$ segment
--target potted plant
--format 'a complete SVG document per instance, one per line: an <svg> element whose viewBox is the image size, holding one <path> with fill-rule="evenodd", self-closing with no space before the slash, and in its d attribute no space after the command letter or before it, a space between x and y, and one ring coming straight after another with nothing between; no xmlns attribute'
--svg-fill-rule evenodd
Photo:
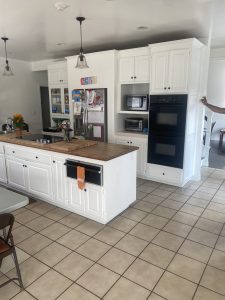
<svg viewBox="0 0 225 300"><path fill-rule="evenodd" d="M24 118L23 118L22 114L15 114L13 117L13 122L15 127L16 135L19 137L23 136L22 135L22 130L24 122Z"/></svg>

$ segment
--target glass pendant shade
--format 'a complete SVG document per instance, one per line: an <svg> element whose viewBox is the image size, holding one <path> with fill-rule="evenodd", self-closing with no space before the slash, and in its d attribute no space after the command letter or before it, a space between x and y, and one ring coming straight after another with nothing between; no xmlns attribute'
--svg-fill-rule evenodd
<svg viewBox="0 0 225 300"><path fill-rule="evenodd" d="M13 72L12 72L11 68L8 64L7 62L4 68L4 70L2 74L4 76L14 76Z"/></svg>
<svg viewBox="0 0 225 300"><path fill-rule="evenodd" d="M83 53L80 53L77 59L77 63L75 68L86 69L84 68L89 68L89 67L86 60L85 55L84 57Z"/></svg>

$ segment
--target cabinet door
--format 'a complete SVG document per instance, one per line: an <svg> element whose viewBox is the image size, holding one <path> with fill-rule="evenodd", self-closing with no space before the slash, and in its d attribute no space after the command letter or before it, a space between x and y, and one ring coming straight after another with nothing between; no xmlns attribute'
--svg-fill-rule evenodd
<svg viewBox="0 0 225 300"><path fill-rule="evenodd" d="M120 59L120 81L121 83L126 82L134 82L134 57L123 57L121 58Z"/></svg>
<svg viewBox="0 0 225 300"><path fill-rule="evenodd" d="M49 84L56 84L60 83L60 73L58 69L51 69L53 70L49 70L48 73L48 78Z"/></svg>
<svg viewBox="0 0 225 300"><path fill-rule="evenodd" d="M52 191L52 177L51 166L37 163L33 163L29 162L30 163L26 163L27 168L27 188L28 192L32 194L48 200L53 200Z"/></svg>
<svg viewBox="0 0 225 300"><path fill-rule="evenodd" d="M146 173L145 172L147 161L147 143L145 143L141 141L133 139L131 139L131 143L129 143L133 146L139 147L138 151L137 152L137 174L138 174L142 175Z"/></svg>
<svg viewBox="0 0 225 300"><path fill-rule="evenodd" d="M51 112L53 114L61 114L63 113L62 102L62 91L61 87L54 87L50 88L50 94Z"/></svg>
<svg viewBox="0 0 225 300"><path fill-rule="evenodd" d="M99 218L97 217L102 217L103 213L103 190L101 187L93 185L88 185L87 183L85 190L82 191L83 195L85 199L85 213L87 216L94 217Z"/></svg>
<svg viewBox="0 0 225 300"><path fill-rule="evenodd" d="M149 82L149 57L147 56L136 56L135 59L135 82Z"/></svg>
<svg viewBox="0 0 225 300"><path fill-rule="evenodd" d="M8 158L7 156L6 160L7 172L8 180L8 184L22 190L26 190L26 174L25 161L20 159L14 158Z"/></svg>
<svg viewBox="0 0 225 300"><path fill-rule="evenodd" d="M53 174L54 198L54 202L64 204L66 203L65 187L66 185L66 168L64 164L65 160L66 159L60 159L56 157L53 157L53 161L52 170Z"/></svg>
<svg viewBox="0 0 225 300"><path fill-rule="evenodd" d="M85 208L84 201L84 197L82 197L82 191L78 189L78 187L77 180L73 179L67 179L67 191L68 205L77 212L84 212L84 206Z"/></svg>
<svg viewBox="0 0 225 300"><path fill-rule="evenodd" d="M169 58L168 52L161 52L157 53L153 53L151 59L151 71L150 86L151 94L158 93L166 93L169 91L167 90L168 84L168 56Z"/></svg>
<svg viewBox="0 0 225 300"><path fill-rule="evenodd" d="M56 85L58 84L67 83L68 79L67 81L67 70L65 69L60 69L56 68L58 69L52 69L48 71L48 78L49 84L54 84L52 85L56 84Z"/></svg>
<svg viewBox="0 0 225 300"><path fill-rule="evenodd" d="M3 154L0 154L0 182L4 182L5 183L7 182L6 171L5 158Z"/></svg>
<svg viewBox="0 0 225 300"><path fill-rule="evenodd" d="M174 50L170 51L169 60L169 72L168 74L169 78L168 83L168 87L171 92L182 92L186 93L188 89L188 74L189 68L188 70L189 62L189 50L185 49L183 50Z"/></svg>

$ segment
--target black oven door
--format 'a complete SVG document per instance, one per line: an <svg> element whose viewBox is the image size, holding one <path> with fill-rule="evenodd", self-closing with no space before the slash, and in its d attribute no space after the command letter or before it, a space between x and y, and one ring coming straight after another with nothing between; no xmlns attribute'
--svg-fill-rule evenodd
<svg viewBox="0 0 225 300"><path fill-rule="evenodd" d="M184 137L170 137L151 134L149 134L148 145L148 163L150 163L167 166L179 168L183 169L183 165L184 143Z"/></svg>
<svg viewBox="0 0 225 300"><path fill-rule="evenodd" d="M171 135L183 136L185 135L186 117L187 99L187 95L169 95L161 96L151 96L150 104L149 119L149 130L161 135Z"/></svg>

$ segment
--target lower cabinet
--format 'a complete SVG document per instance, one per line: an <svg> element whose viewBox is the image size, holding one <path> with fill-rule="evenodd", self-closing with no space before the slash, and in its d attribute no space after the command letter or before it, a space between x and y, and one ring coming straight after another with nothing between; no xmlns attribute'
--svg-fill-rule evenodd
<svg viewBox="0 0 225 300"><path fill-rule="evenodd" d="M147 139L143 138L136 138L124 136L116 136L115 142L118 144L122 144L131 146L135 146L139 148L139 149L137 152L137 175L145 175L147 160Z"/></svg>
<svg viewBox="0 0 225 300"><path fill-rule="evenodd" d="M0 154L0 182L2 183L6 183L7 181L6 169L5 160L4 154Z"/></svg>
<svg viewBox="0 0 225 300"><path fill-rule="evenodd" d="M52 193L51 166L38 163L28 162L26 162L25 167L26 171L27 183L27 191L31 194L35 195L48 200L52 200L53 196Z"/></svg>
<svg viewBox="0 0 225 300"><path fill-rule="evenodd" d="M52 162L52 176L53 184L54 188L53 193L54 202L63 205L65 205L66 201L66 166L64 165L65 161L65 158L57 157L59 156L54 156Z"/></svg>
<svg viewBox="0 0 225 300"><path fill-rule="evenodd" d="M8 180L8 184L12 186L21 190L26 190L27 188L27 179L26 181L27 175L26 177L27 174L25 166L25 161L17 158L14 158L6 157L6 163Z"/></svg>
<svg viewBox="0 0 225 300"><path fill-rule="evenodd" d="M85 187L82 191L78 187L77 180L73 179L67 179L67 196L68 206L73 209L88 217L90 217L96 219L96 220L103 217L103 194L104 192L102 187L97 185L89 184L86 183Z"/></svg>
<svg viewBox="0 0 225 300"><path fill-rule="evenodd" d="M168 184L181 186L183 182L183 170L181 169L170 167L160 165L152 164L147 164L146 175L146 177L151 178L149 179L154 180L159 182L163 182Z"/></svg>
<svg viewBox="0 0 225 300"><path fill-rule="evenodd" d="M51 166L49 165L38 163L30 162L13 157L6 156L6 161L8 180L8 184L20 190L26 190L30 194L40 197L47 200L52 200L52 189L51 170Z"/></svg>

